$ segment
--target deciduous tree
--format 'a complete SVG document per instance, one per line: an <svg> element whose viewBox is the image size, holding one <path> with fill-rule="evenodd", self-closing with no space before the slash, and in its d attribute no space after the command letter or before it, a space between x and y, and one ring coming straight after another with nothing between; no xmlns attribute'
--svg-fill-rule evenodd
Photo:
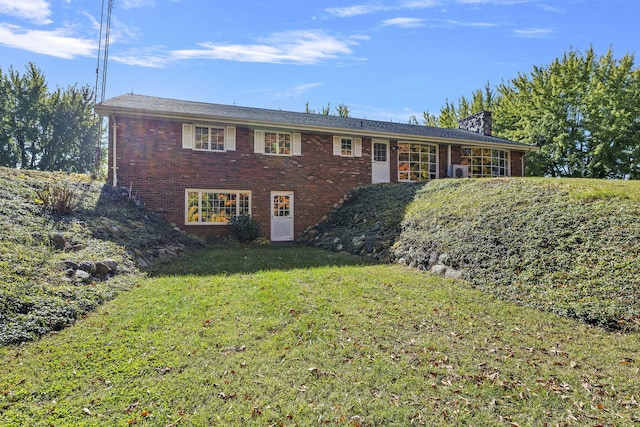
<svg viewBox="0 0 640 427"><path fill-rule="evenodd" d="M640 143L640 71L634 67L634 56L628 54L618 61L614 58L611 49L599 58L591 47L583 54L573 49L547 67L535 67L530 74L520 74L510 82L501 84L498 89L501 96L494 118L494 128L501 136L541 147L539 152L529 156L528 165L531 171L541 175L600 178L640 178L638 151Z"/></svg>
<svg viewBox="0 0 640 427"><path fill-rule="evenodd" d="M50 93L43 72L34 64L30 62L24 75L10 67L6 75L0 73L0 165L25 169L62 170L73 172L88 172L93 170L100 129L100 121L93 113L93 93L88 87L70 86L66 89L58 89Z"/></svg>

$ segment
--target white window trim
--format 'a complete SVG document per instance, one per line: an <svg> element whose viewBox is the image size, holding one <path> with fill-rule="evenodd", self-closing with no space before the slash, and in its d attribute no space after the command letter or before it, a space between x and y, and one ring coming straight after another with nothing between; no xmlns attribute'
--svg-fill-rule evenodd
<svg viewBox="0 0 640 427"><path fill-rule="evenodd" d="M217 124L191 123L182 123L182 148L200 152L206 152L219 153L229 151L236 151L236 127ZM195 148L195 127L205 127L211 129L224 129L224 149L222 150L201 149Z"/></svg>
<svg viewBox="0 0 640 427"><path fill-rule="evenodd" d="M249 198L249 215L252 215L252 192L249 190L240 190L218 189L207 189L187 188L185 191L185 225L198 225L202 226L219 225L229 225L229 222L204 222L200 221L194 222L189 222L189 193L193 193L195 192L199 193L199 204L198 208L201 215L202 207L201 203L202 201L201 193L224 193L231 194L235 193L237 197L241 194L248 194ZM202 217L199 214L199 219Z"/></svg>
<svg viewBox="0 0 640 427"><path fill-rule="evenodd" d="M505 171L505 175L482 175L472 174L472 164L469 164L469 176L479 178L504 177L508 177L512 175L511 170L512 165L511 150L508 150L500 148L492 148L473 146L461 146L461 154L464 149L472 149L476 148L494 150L501 151L505 153L505 158L506 164L504 167ZM471 158L477 157L486 158L485 156L473 156L472 154ZM465 158L468 156L460 156ZM493 158L492 156L488 158Z"/></svg>
<svg viewBox="0 0 640 427"><path fill-rule="evenodd" d="M398 151L397 149L396 159L398 182L427 182L423 180L406 180L400 179L400 172L401 172L399 168L400 162L399 158L400 152L399 148L401 144L418 144L433 147L435 147L435 166L436 170L434 179L438 179L439 175L439 160L440 152L439 145L435 143L405 140L401 140L397 142ZM430 178L429 181L433 179Z"/></svg>
<svg viewBox="0 0 640 427"><path fill-rule="evenodd" d="M302 133L285 131L256 129L254 132L254 153L270 156L278 156L282 157L301 156L302 154ZM274 133L277 135L285 134L290 135L291 150L289 154L269 153L265 152L265 133Z"/></svg>
<svg viewBox="0 0 640 427"><path fill-rule="evenodd" d="M355 157L362 157L362 138L358 137L354 137L345 135L334 135L333 138L333 156L348 157L352 158ZM342 140L345 139L351 140L352 145L351 150L351 154L342 155Z"/></svg>

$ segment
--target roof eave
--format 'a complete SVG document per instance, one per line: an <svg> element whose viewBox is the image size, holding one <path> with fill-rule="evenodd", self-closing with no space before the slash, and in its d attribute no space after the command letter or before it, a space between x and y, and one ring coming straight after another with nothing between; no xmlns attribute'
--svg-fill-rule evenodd
<svg viewBox="0 0 640 427"><path fill-rule="evenodd" d="M102 105L98 104L93 108L101 117L117 116L140 117L153 117L163 119L179 121L188 121L201 120L205 122L213 122L230 123L252 127L278 128L279 129L349 135L355 134L366 137L403 140L411 140L447 144L466 145L503 148L507 147L521 151L537 151L538 147L511 141L502 142L498 141L479 141L470 139L441 137L404 133L377 131L364 129L360 130L349 128L315 126L302 124L283 122L250 120L205 114L169 112L145 109Z"/></svg>

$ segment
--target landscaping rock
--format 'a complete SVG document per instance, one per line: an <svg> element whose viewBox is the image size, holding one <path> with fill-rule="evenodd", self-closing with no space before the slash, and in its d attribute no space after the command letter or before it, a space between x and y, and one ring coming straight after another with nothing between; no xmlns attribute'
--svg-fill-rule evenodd
<svg viewBox="0 0 640 427"><path fill-rule="evenodd" d="M67 243L65 237L63 233L54 233L50 238L51 242L57 247L55 248L61 249L65 247Z"/></svg>
<svg viewBox="0 0 640 427"><path fill-rule="evenodd" d="M86 272L90 274L92 274L96 272L96 266L95 262L89 261L82 261L78 266L79 269Z"/></svg>
<svg viewBox="0 0 640 427"><path fill-rule="evenodd" d="M77 282L81 282L88 283L92 277L91 274L83 270L78 269L74 273L74 280Z"/></svg>

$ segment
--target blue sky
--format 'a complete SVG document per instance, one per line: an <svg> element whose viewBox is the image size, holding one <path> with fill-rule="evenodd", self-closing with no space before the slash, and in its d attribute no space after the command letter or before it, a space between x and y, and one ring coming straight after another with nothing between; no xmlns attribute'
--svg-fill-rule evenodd
<svg viewBox="0 0 640 427"><path fill-rule="evenodd" d="M638 51L640 40L640 0L348 0L323 2L267 0L114 0L113 4L106 89L106 98L132 92L146 95L303 112L306 102L317 111L330 102L333 114L337 105L346 103L353 117L406 122L412 114L420 119L426 110L437 114L446 101L466 97L489 82L492 86L531 71L534 65L546 66L571 48L583 51L592 45L599 55L612 48L616 58ZM95 86L102 0L0 0L0 68L5 74L10 66L23 73L28 62L33 62L43 70L51 89L75 84Z"/></svg>

